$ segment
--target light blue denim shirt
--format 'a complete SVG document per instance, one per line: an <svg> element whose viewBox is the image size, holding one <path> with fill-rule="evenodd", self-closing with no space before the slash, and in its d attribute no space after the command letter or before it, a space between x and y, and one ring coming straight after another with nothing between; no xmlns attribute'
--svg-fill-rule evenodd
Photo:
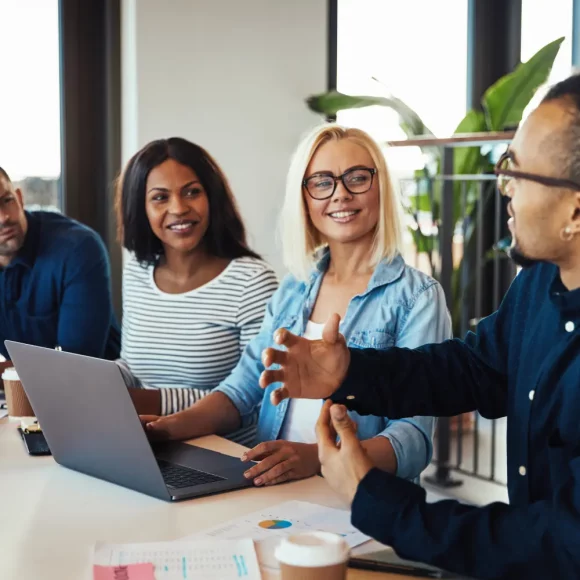
<svg viewBox="0 0 580 580"><path fill-rule="evenodd" d="M352 298L341 326L341 332L345 337L349 347L383 349L394 346L413 348L429 343L441 342L451 337L451 323L442 288L434 279L406 265L402 257L398 256L391 262L384 260L376 267L365 292ZM275 407L270 402L270 392L280 384L271 385L265 392L258 385L259 376L264 369L261 359L262 350L274 345L273 336L276 329L283 327L298 335L303 334L320 289L321 283L329 262L329 254L326 250L307 282L298 281L294 276L287 276L269 303L260 332L249 344L235 369L215 390L224 393L238 409L245 425L251 421L253 412L261 405L256 439L261 442L279 438L288 407L288 400ZM390 440L397 458L397 476L414 480L430 462L432 455L432 441L434 422L433 417L415 417L397 420L374 416L361 416L353 412L351 416L358 426L358 437L363 440L382 435Z"/></svg>

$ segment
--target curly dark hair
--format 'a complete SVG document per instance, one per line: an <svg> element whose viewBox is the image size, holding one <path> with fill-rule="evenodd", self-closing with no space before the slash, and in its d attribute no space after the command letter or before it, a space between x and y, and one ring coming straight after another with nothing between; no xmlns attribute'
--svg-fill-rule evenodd
<svg viewBox="0 0 580 580"><path fill-rule="evenodd" d="M196 173L207 194L210 208L209 227L203 239L208 252L216 257L233 259L244 256L261 257L247 246L245 228L227 179L214 159L201 147L182 138L173 138L156 140L146 145L131 158L118 180L116 191L116 208L118 224L118 238L123 247L135 254L137 260L144 265L155 264L163 253L162 243L153 232L146 214L145 204L147 179L151 170L170 159L190 168Z"/></svg>

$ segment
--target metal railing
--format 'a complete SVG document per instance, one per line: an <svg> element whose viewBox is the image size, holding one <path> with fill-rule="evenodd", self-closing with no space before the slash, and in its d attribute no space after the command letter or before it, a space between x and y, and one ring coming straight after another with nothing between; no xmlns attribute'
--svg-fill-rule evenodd
<svg viewBox="0 0 580 580"><path fill-rule="evenodd" d="M507 145L511 140L513 133L487 134L456 136L448 139L414 139L388 143L392 147L418 146L442 148L439 175L401 179L401 188L416 230L429 232L430 242L427 246L431 274L441 283L452 317L455 336L464 337L467 332L474 329L478 321L496 310L515 275L515 267L498 245L507 235L505 202L497 190L495 175L488 173L477 175L457 175L453 173L455 147ZM458 472L505 485L505 450L503 433L505 421L486 421L476 414L452 418L440 418L437 423L434 459L437 468L428 482L444 488L462 484L451 472ZM427 194L431 207L426 209L424 204L415 211L414 204L420 193Z"/></svg>

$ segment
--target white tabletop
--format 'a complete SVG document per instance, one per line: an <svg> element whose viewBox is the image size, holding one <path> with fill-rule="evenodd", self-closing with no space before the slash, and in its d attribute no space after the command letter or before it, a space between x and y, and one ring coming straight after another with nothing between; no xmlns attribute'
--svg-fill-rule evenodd
<svg viewBox="0 0 580 580"><path fill-rule="evenodd" d="M4 580L81 580L90 578L92 548L97 541L120 543L175 540L233 518L289 500L297 499L332 507L346 509L345 505L322 478L318 477L267 488L253 488L175 503L169 503L61 467L50 457L32 457L27 454L16 428L20 422L0 418L0 577ZM220 437L205 437L195 441L195 445L240 457L244 448ZM351 571L348 579L383 578L388 576Z"/></svg>

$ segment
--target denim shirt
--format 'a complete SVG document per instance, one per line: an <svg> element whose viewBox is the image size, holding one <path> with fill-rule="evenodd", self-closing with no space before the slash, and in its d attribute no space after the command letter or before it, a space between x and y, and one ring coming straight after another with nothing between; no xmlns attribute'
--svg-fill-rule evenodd
<svg viewBox="0 0 580 580"><path fill-rule="evenodd" d="M365 292L352 298L349 304L340 329L349 347L360 348L388 349L393 346L413 348L424 344L441 342L451 337L451 323L442 288L434 279L406 265L401 256L397 255L391 262L384 260L377 265ZM279 437L289 404L288 399L274 407L270 401L270 392L280 384L270 385L265 391L259 387L258 381L264 367L261 361L262 350L274 345L273 336L276 329L283 327L298 335L303 335L331 257L326 250L306 283L290 275L286 277L269 303L260 332L249 344L235 369L215 390L224 393L237 408L245 425L251 420L253 411L261 405L257 433L257 441L275 440ZM391 421L388 417L364 416L351 412L351 416L358 426L358 437L363 440L382 435L390 440L397 458L397 476L414 480L431 461L434 420L430 417L415 417Z"/></svg>

